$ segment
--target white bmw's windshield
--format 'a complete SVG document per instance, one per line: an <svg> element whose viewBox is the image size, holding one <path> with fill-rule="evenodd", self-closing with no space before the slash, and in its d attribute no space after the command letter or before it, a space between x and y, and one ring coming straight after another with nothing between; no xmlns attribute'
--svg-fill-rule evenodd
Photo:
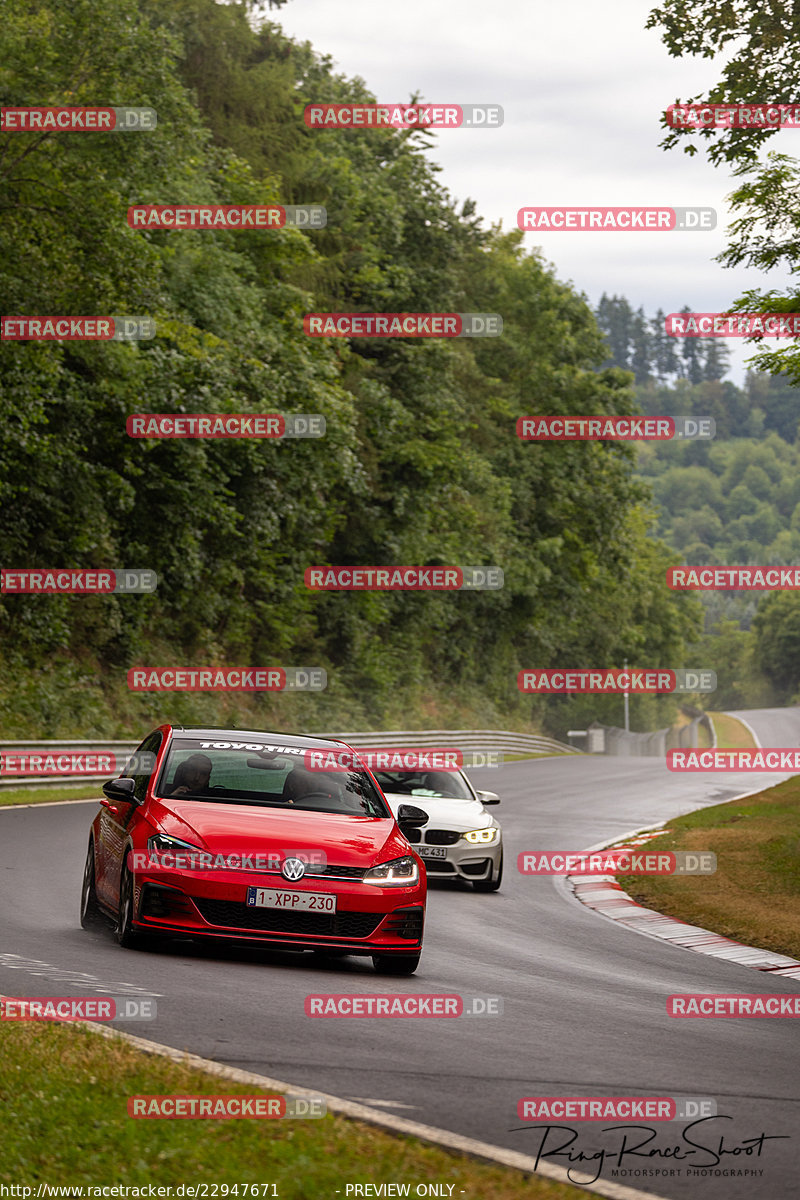
<svg viewBox="0 0 800 1200"><path fill-rule="evenodd" d="M390 771L374 770L373 774L385 793L423 798L452 798L470 800L474 799L460 771Z"/></svg>

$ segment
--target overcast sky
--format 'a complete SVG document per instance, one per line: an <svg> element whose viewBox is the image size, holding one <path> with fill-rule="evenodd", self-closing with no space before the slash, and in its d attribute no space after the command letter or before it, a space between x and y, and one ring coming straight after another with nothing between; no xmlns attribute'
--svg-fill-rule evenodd
<svg viewBox="0 0 800 1200"><path fill-rule="evenodd" d="M380 102L405 102L415 90L429 103L499 103L506 117L502 128L439 130L429 155L442 166L441 181L459 201L472 196L486 224L501 221L505 229L516 228L516 213L521 206L582 205L712 206L718 214L715 232L527 232L525 245L540 245L559 278L584 293L594 307L603 292L625 295L633 307L643 306L648 316L690 305L694 311L723 311L745 288L764 286L765 275L750 269L727 269L712 260L724 248L729 212L725 198L734 187L727 169L711 167L704 155L661 150L660 114L669 103L702 93L718 78L719 62L670 58L657 31L643 29L652 4L631 0L602 4L595 0L363 0L293 0L270 15L290 36L311 42L317 51L332 55L339 73L362 78ZM727 339L734 363L729 377L741 381L743 360L753 351L739 339ZM800 146L800 130L784 130L770 139L769 147L792 153ZM785 280L780 272L768 276L777 287Z"/></svg>

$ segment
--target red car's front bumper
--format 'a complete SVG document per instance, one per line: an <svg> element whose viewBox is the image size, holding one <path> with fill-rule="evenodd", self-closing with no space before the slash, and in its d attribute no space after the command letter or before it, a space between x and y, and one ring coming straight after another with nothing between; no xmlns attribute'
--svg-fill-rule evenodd
<svg viewBox="0 0 800 1200"><path fill-rule="evenodd" d="M140 871L134 875L134 929L143 933L235 940L247 940L289 949L331 949L353 954L412 955L421 951L425 905L425 879L411 886L385 888L356 881L333 881L307 876L299 887L276 875L242 873L236 882L207 873L157 872ZM337 903L336 913L300 911L248 906L246 900L249 886L289 891L334 893Z"/></svg>

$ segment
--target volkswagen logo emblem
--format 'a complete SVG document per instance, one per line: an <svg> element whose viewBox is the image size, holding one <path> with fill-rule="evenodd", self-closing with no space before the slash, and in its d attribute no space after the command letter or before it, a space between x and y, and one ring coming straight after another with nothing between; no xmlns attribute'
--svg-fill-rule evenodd
<svg viewBox="0 0 800 1200"><path fill-rule="evenodd" d="M299 880L304 875L306 868L302 860L295 858L287 858L284 862L281 869L285 878L294 881Z"/></svg>

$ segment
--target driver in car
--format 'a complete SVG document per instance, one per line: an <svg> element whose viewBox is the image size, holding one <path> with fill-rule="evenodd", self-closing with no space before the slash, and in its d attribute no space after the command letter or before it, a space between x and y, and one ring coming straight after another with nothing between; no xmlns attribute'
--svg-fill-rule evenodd
<svg viewBox="0 0 800 1200"><path fill-rule="evenodd" d="M457 785L454 785L450 773L443 771L433 771L427 773L423 778L421 782L423 789L430 791L436 796L445 798L449 797L453 797L457 798L459 794Z"/></svg>
<svg viewBox="0 0 800 1200"><path fill-rule="evenodd" d="M206 755L197 752L178 765L174 778L173 786L169 794L173 796L188 794L204 793L208 790L212 767L211 759Z"/></svg>
<svg viewBox="0 0 800 1200"><path fill-rule="evenodd" d="M310 802L315 807L321 801L327 801L335 808L339 807L342 811L359 810L363 807L355 796L351 797L342 785L342 778L347 778L343 772L313 771L296 765L290 772L285 781L282 796L284 802L301 806L306 802Z"/></svg>

